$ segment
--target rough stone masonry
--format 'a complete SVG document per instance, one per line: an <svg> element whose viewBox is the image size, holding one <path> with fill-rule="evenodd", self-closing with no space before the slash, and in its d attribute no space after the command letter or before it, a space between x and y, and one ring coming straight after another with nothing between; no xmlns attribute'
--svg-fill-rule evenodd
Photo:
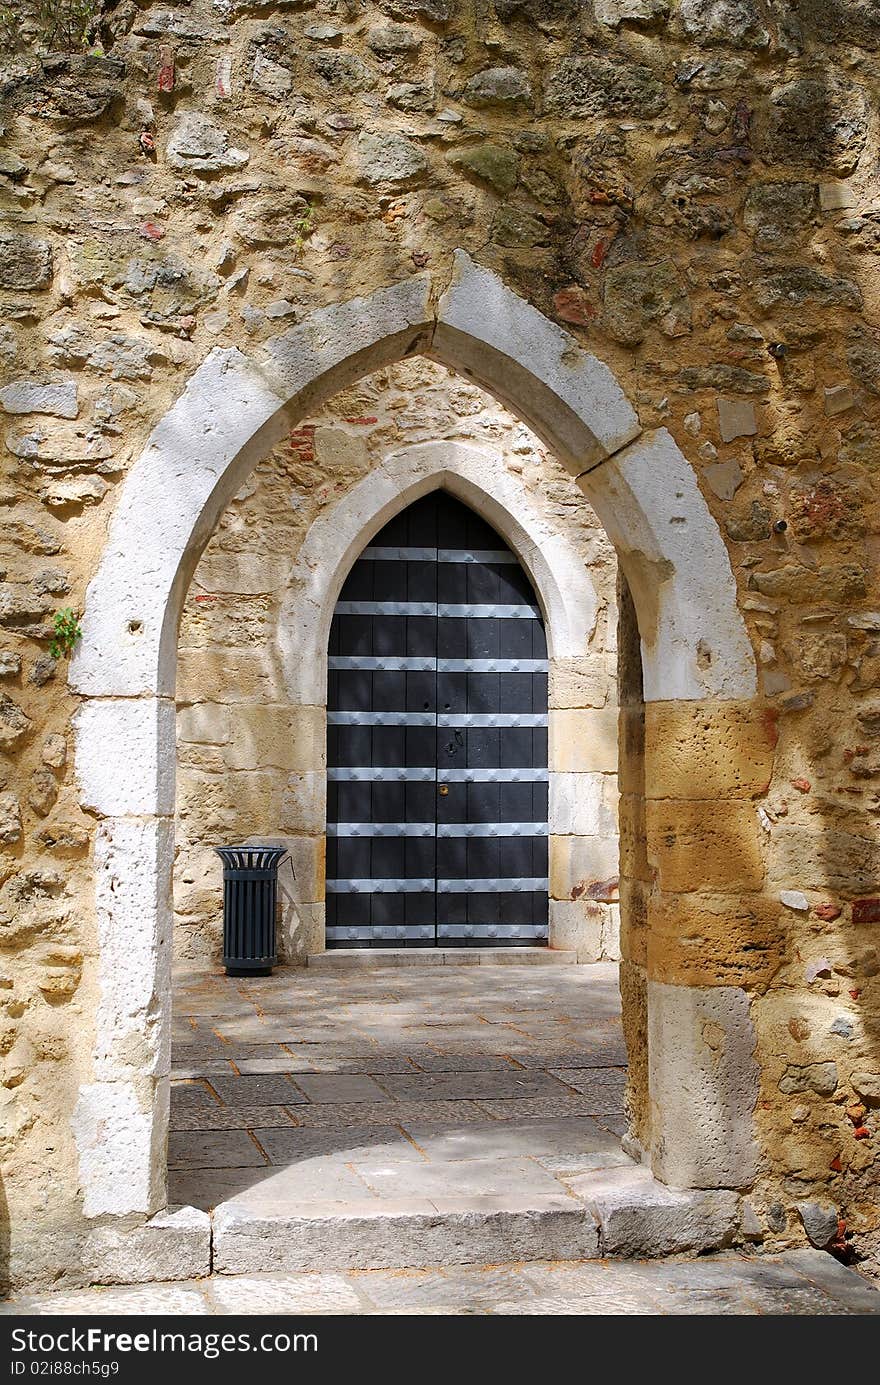
<svg viewBox="0 0 880 1385"><path fill-rule="evenodd" d="M128 1228L162 1207L164 1149L152 1111L167 1067L161 986L142 1003L142 1025L123 1038L127 1106L76 1107L109 1061L95 1045L101 1013L100 958L118 954L121 969L164 944L170 902L156 903L156 937L110 938L94 901L99 870L125 895L141 862L137 814L129 819L127 852L101 834L101 813L79 789L72 723L82 700L47 649L58 609L83 610L125 479L155 428L215 346L251 353L314 312L428 272L442 289L458 247L614 373L645 431L665 428L686 459L725 545L760 679L756 698L642 697L634 610L647 663L671 571L627 539L627 492L618 487L619 559L628 579L621 644L621 980L630 1057L630 1149L648 1151L655 1177L677 1186L738 1188L741 1239L774 1247L811 1242L877 1267L880 1247L877 1189L880 1094L880 592L877 573L880 380L878 125L880 19L871 5L757 0L457 0L141 3L104 4L89 52L46 52L25 25L0 74L0 505L0 925L2 1018L4 1275L32 1283L77 1266L86 1233L119 1220L89 1197L90 1180L107 1142L129 1132L151 1147L143 1206L118 1203ZM610 463L597 460L586 492L600 494ZM656 495L674 502L658 449ZM126 744L109 748L123 776Z"/></svg>

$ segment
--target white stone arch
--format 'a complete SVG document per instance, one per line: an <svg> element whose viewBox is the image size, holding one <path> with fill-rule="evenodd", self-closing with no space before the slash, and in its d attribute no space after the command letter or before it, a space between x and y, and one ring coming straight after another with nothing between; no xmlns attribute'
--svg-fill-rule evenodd
<svg viewBox="0 0 880 1385"><path fill-rule="evenodd" d="M92 1080L81 1087L73 1120L86 1215L147 1213L165 1204L170 998L171 876L174 808L176 639L181 605L196 563L224 508L261 457L296 423L350 382L409 355L426 354L475 379L534 429L578 480L616 547L634 595L642 639L647 699L750 698L756 691L756 671L726 550L685 458L665 429L646 435L611 370L492 275L458 251L451 282L435 303L431 278L422 274L357 299L314 311L302 323L247 356L236 349L213 349L157 426L121 488L104 553L86 595L82 640L70 669L70 688L83 699L75 717L75 764L82 806L100 818L94 854L101 990Z"/></svg>

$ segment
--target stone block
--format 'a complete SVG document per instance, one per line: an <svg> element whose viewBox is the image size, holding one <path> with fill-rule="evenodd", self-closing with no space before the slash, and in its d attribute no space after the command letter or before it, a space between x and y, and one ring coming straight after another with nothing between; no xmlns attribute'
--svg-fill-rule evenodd
<svg viewBox="0 0 880 1385"><path fill-rule="evenodd" d="M20 800L13 792L2 792L0 796L0 844L10 845L19 841L22 834L22 826Z"/></svg>
<svg viewBox="0 0 880 1385"><path fill-rule="evenodd" d="M414 1268L441 1265L493 1263L523 1260L584 1260L598 1257L598 1230L590 1212L567 1198L536 1198L534 1204L499 1210L496 1198L459 1198L459 1207L441 1212L426 1198L415 1196L407 1199L389 1199L385 1206L365 1202L342 1208L331 1204L303 1206L300 1212L264 1214L235 1201L223 1202L214 1212L214 1271L221 1274L353 1268Z"/></svg>
<svg viewBox="0 0 880 1385"><path fill-rule="evenodd" d="M617 773L617 709L605 707L601 709L558 709L551 712L549 718L549 745L550 769L557 771L579 773L590 772Z"/></svg>
<svg viewBox="0 0 880 1385"><path fill-rule="evenodd" d="M318 771L324 768L326 757L326 713L324 707L293 707L285 705L263 706L243 706L236 712L234 735L227 754L229 766L234 769L268 768L290 771Z"/></svg>
<svg viewBox="0 0 880 1385"><path fill-rule="evenodd" d="M112 1226L97 1227L87 1235L83 1252L83 1266L90 1282L101 1284L123 1284L170 1280L188 1280L209 1275L211 1268L211 1222L209 1214L192 1206L158 1214L144 1225L122 1227Z"/></svg>
<svg viewBox="0 0 880 1385"><path fill-rule="evenodd" d="M79 1184L83 1197L83 1210L86 1218L106 1214L121 1216L137 1213L152 1215L165 1204L165 1136L167 1129L167 1085L163 1095L148 1078L132 1081L97 1082L81 1085L70 1121L79 1156Z"/></svg>
<svg viewBox="0 0 880 1385"><path fill-rule="evenodd" d="M770 709L739 703L679 703L653 702L645 707L645 783L648 798L703 799L754 798L766 792L772 775L774 752L778 737L775 715Z"/></svg>
<svg viewBox="0 0 880 1385"><path fill-rule="evenodd" d="M549 787L549 820L551 834L561 835L617 837L617 810L615 776L596 773L556 773L551 776Z"/></svg>
<svg viewBox="0 0 880 1385"><path fill-rule="evenodd" d="M551 948L575 951L579 963L589 963L599 961L603 956L603 932L604 912L609 906L583 899L573 900L551 899L549 907L549 943Z"/></svg>
<svg viewBox="0 0 880 1385"><path fill-rule="evenodd" d="M513 66L499 66L484 69L472 76L466 84L462 98L466 104L478 109L493 108L508 110L531 104L531 90L525 73Z"/></svg>
<svg viewBox="0 0 880 1385"><path fill-rule="evenodd" d="M599 1223L600 1244L603 1254L633 1259L658 1257L687 1252L698 1253L719 1249L732 1244L738 1228L738 1200L735 1193L726 1191L679 1191L657 1182L645 1168L624 1168L604 1170L590 1180L589 1202Z"/></svg>
<svg viewBox="0 0 880 1385"><path fill-rule="evenodd" d="M714 801L667 800L650 800L646 805L647 849L649 860L656 870L660 889L674 893L698 890L725 891L737 888L754 891L761 890L764 878L763 845L756 809L750 802L740 800Z"/></svg>
<svg viewBox="0 0 880 1385"><path fill-rule="evenodd" d="M647 961L651 978L675 985L715 985L758 986L766 983L776 974L784 958L786 931L779 902L764 894L657 894L651 898Z"/></svg>
<svg viewBox="0 0 880 1385"><path fill-rule="evenodd" d="M798 1211L807 1236L813 1246L824 1250L838 1235L838 1211L834 1205L812 1201L802 1201L797 1204Z"/></svg>
<svg viewBox="0 0 880 1385"><path fill-rule="evenodd" d="M512 192L518 182L519 158L513 150L500 145L485 143L454 150L447 154L447 161L454 167L460 168L467 176L489 185L500 195L505 196Z"/></svg>
<svg viewBox="0 0 880 1385"><path fill-rule="evenodd" d="M580 658L554 658L550 660L548 700L550 708L603 708L614 695L613 681L610 677L601 656L587 656Z"/></svg>
<svg viewBox="0 0 880 1385"><path fill-rule="evenodd" d="M851 387L845 383L824 389L824 401L825 413L829 416L835 416L845 412L852 408L855 403Z"/></svg>
<svg viewBox="0 0 880 1385"><path fill-rule="evenodd" d="M820 1095L831 1096L837 1088L839 1079L837 1064L833 1060L802 1065L789 1064L778 1084L779 1090L787 1095L810 1091Z"/></svg>
<svg viewBox="0 0 880 1385"><path fill-rule="evenodd" d="M550 894L554 899L568 900L586 895L589 899L589 890L597 884L616 877L618 872L618 846L616 838L593 836L551 836L550 841Z"/></svg>
<svg viewBox="0 0 880 1385"><path fill-rule="evenodd" d="M861 1070L853 1073L850 1080L854 1089L866 1104L873 1107L880 1106L880 1071L872 1072Z"/></svg>
<svg viewBox="0 0 880 1385"><path fill-rule="evenodd" d="M308 771L290 774L282 794L280 827L286 832L308 835L320 835L325 831L327 790L325 773Z"/></svg>
<svg viewBox="0 0 880 1385"><path fill-rule="evenodd" d="M74 714L73 723L76 735L75 771L79 786L81 806L109 818L130 814L170 814L174 812L175 744L175 705L168 699L93 698L83 702Z"/></svg>
<svg viewBox="0 0 880 1385"><path fill-rule="evenodd" d="M229 593L243 595L282 593L290 572L290 564L282 557L257 554L248 552L231 554L219 549L209 549L199 564L195 582L196 589L212 593Z"/></svg>
<svg viewBox="0 0 880 1385"><path fill-rule="evenodd" d="M621 793L645 795L645 705L620 707L618 715L618 786Z"/></svg>
<svg viewBox="0 0 880 1385"><path fill-rule="evenodd" d="M78 394L76 381L72 379L57 381L44 381L33 379L20 379L0 389L0 408L11 414L23 414L38 413L66 419L76 419L78 412Z"/></svg>
<svg viewBox="0 0 880 1385"><path fill-rule="evenodd" d="M109 490L109 485L98 476L81 476L72 478L53 477L48 479L40 489L40 499L51 509L64 509L68 507L81 507L99 503Z"/></svg>
<svg viewBox="0 0 880 1385"><path fill-rule="evenodd" d="M874 840L820 824L802 826L780 822L774 826L769 861L771 883L785 889L795 883L803 890L830 891L844 896L864 893L874 889L880 876L880 847Z"/></svg>
<svg viewBox="0 0 880 1385"><path fill-rule="evenodd" d="M426 172L428 165L424 152L418 145L398 134L362 131L358 139L357 150L361 176L365 182L372 186L386 184L398 187L406 186Z"/></svg>
<svg viewBox="0 0 880 1385"><path fill-rule="evenodd" d="M259 650L231 649L218 642L217 646L210 645L196 649L180 648L176 699L179 704L195 703L202 699L229 704L244 702L278 702L286 697L281 677L267 653ZM236 717L234 707L230 714L233 725Z"/></svg>
<svg viewBox="0 0 880 1385"><path fill-rule="evenodd" d="M172 922L170 891L175 834L171 820L123 818L101 821L96 835L94 851L95 897L100 955L98 974L101 998L98 1008L94 1063L97 1076L110 1082L161 1071L163 1061L167 1060L170 1015L157 1002L157 996L168 994Z"/></svg>
<svg viewBox="0 0 880 1385"><path fill-rule="evenodd" d="M748 401L718 397L717 404L720 436L723 442L728 443L739 437L754 436L757 432L757 422L754 404Z"/></svg>
<svg viewBox="0 0 880 1385"><path fill-rule="evenodd" d="M848 182L827 182L819 184L819 198L821 211L845 210L853 208L857 205L857 199L852 187Z"/></svg>
<svg viewBox="0 0 880 1385"><path fill-rule="evenodd" d="M619 872L621 877L647 882L651 881L653 872L648 858L646 828L646 801L638 795L622 795L619 802Z"/></svg>
<svg viewBox="0 0 880 1385"><path fill-rule="evenodd" d="M242 168L249 160L249 152L230 146L229 133L217 123L199 112L191 111L184 113L177 122L169 138L166 148L166 158L169 165L178 170L197 173L214 173Z"/></svg>
<svg viewBox="0 0 880 1385"><path fill-rule="evenodd" d="M727 501L732 499L743 482L744 476L741 467L734 458L723 463L707 466L703 474L706 482L710 489L719 499Z"/></svg>
<svg viewBox="0 0 880 1385"><path fill-rule="evenodd" d="M228 707L209 702L203 702L181 708L177 714L177 734L180 742L216 745L226 744L231 738L231 716Z"/></svg>
<svg viewBox="0 0 880 1385"><path fill-rule="evenodd" d="M594 7L596 18L600 23L616 28L623 24L649 24L656 20L663 20L668 16L669 10L668 0L595 0Z"/></svg>
<svg viewBox="0 0 880 1385"><path fill-rule="evenodd" d="M747 1188L755 1179L759 1157L753 1118L759 1090L759 1068L755 1059L756 1035L747 991L729 986L700 987L671 985L648 979L648 1031L649 1081L652 1116L652 1166L656 1176L676 1188Z"/></svg>
<svg viewBox="0 0 880 1385"><path fill-rule="evenodd" d="M15 290L39 290L47 288L52 278L53 266L52 250L48 242L25 235L9 231L0 233L0 288Z"/></svg>

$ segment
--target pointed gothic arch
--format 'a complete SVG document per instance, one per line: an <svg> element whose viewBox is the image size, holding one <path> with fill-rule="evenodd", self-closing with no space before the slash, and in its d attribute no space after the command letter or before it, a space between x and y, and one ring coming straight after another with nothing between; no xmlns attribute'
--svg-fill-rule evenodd
<svg viewBox="0 0 880 1385"><path fill-rule="evenodd" d="M451 283L435 304L430 276L416 276L363 298L321 309L248 357L236 349L212 351L162 418L122 486L103 556L87 594L81 643L70 669L70 688L82 698L76 717L76 769L82 806L100 818L95 853L101 992L92 1080L82 1085L73 1120L86 1215L148 1213L164 1205L170 1035L171 864L173 849L176 639L181 605L196 563L224 508L261 457L294 425L350 382L407 356L425 353L476 380L534 429L566 466L600 515L629 581L639 619L647 701L751 700L757 687L755 659L739 610L728 554L687 461L665 429L646 434L610 369L488 272L458 252ZM690 1131L675 1122L677 1025L702 1023L691 987L664 986L664 991L686 991L682 1007L665 998L659 1068L651 1086L672 1112L656 1114L664 1171L703 1186L738 1186L727 1152L750 1139L749 1083L726 1074L730 1110L718 1158L705 1169L689 1160ZM734 992L729 1009L742 1033L741 989L714 987L715 999L723 1010L722 989ZM746 1035L732 1060L747 1067L752 1058ZM668 1153L677 1140L683 1151L678 1166Z"/></svg>

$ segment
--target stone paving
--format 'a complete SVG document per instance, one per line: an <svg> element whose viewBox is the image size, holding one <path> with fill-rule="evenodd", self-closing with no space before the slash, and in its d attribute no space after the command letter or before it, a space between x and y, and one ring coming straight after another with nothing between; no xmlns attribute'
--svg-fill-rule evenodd
<svg viewBox="0 0 880 1385"><path fill-rule="evenodd" d="M432 1270L365 1271L323 1274L216 1276L206 1280L121 1288L100 1288L17 1298L0 1306L0 1314L67 1315L71 1314L190 1315L256 1314L387 1315L855 1315L880 1314L880 1294L858 1275L817 1250L795 1250L776 1256L719 1255L694 1261L605 1261L458 1266Z"/></svg>
<svg viewBox="0 0 880 1385"><path fill-rule="evenodd" d="M617 966L441 966L418 964L395 968L280 968L269 978L228 978L219 971L179 972L175 989L172 1106L169 1157L170 1201L210 1209L223 1201L273 1213L314 1204L410 1206L441 1211L475 1206L487 1198L507 1199L510 1205L572 1205L578 1175L631 1163L619 1150L626 1057L620 1029Z"/></svg>
<svg viewBox="0 0 880 1385"><path fill-rule="evenodd" d="M229 1198L257 1219L255 1270L271 1268L269 1247L259 1238L260 1218L312 1206L316 1216L338 1213L349 1237L351 1208L388 1210L385 1236L400 1206L553 1208L576 1206L579 1180L641 1174L619 1149L625 1055L620 1032L616 966L408 966L395 969L279 969L271 978L232 980L218 971L178 974L175 996L170 1200L210 1208ZM210 1279L24 1295L0 1305L2 1314L588 1314L880 1314L880 1294L860 1276L817 1250L796 1250L772 1256L727 1253L693 1259L615 1260L549 1256L534 1250L538 1227L526 1225L525 1260L509 1255L481 1257L492 1263L446 1263L423 1269L339 1269L331 1260L327 1272L215 1273Z"/></svg>

